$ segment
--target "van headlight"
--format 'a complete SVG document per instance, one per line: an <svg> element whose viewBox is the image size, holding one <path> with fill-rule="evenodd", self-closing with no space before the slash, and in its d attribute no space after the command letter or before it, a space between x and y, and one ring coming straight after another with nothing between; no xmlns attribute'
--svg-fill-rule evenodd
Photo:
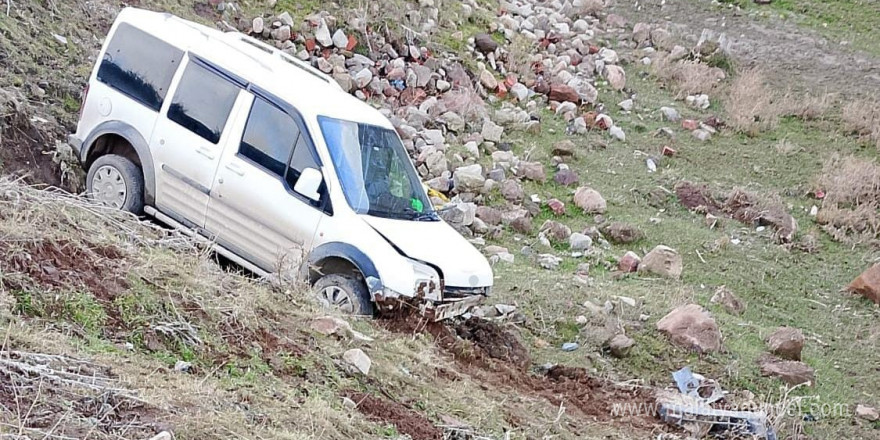
<svg viewBox="0 0 880 440"><path fill-rule="evenodd" d="M422 297L426 299L438 301L442 299L442 292L443 288L439 273L432 267L426 264L416 260L405 258L411 266L414 274L414 292L416 297Z"/></svg>

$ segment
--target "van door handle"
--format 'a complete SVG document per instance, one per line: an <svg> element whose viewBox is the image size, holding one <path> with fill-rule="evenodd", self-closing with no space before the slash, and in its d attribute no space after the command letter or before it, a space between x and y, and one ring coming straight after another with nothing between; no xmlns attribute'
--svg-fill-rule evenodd
<svg viewBox="0 0 880 440"><path fill-rule="evenodd" d="M226 165L226 169L240 176L244 176L244 170L241 169L238 165L231 163L230 163Z"/></svg>
<svg viewBox="0 0 880 440"><path fill-rule="evenodd" d="M200 147L202 148L197 149L197 153L209 159L213 160L215 156L214 155L209 149L205 147Z"/></svg>

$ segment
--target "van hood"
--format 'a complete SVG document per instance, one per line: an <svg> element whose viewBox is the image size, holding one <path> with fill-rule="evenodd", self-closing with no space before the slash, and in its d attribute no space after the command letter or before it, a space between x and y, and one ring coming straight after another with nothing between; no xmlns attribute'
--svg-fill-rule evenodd
<svg viewBox="0 0 880 440"><path fill-rule="evenodd" d="M360 217L401 251L405 256L431 264L440 269L446 285L454 287L487 287L493 285L493 273L487 260L475 247L444 221L413 221L390 219L361 215Z"/></svg>

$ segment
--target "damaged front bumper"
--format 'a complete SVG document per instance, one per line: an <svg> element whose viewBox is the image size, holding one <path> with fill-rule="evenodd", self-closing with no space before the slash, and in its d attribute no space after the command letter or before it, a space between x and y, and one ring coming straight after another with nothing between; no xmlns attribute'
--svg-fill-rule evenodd
<svg viewBox="0 0 880 440"><path fill-rule="evenodd" d="M481 288L466 289L450 288L442 289L432 284L420 285L413 294L409 295L384 287L378 279L370 277L366 280L374 300L381 310L394 310L406 304L418 307L420 313L434 322L454 318L470 312L473 308L482 304L489 292L489 287Z"/></svg>

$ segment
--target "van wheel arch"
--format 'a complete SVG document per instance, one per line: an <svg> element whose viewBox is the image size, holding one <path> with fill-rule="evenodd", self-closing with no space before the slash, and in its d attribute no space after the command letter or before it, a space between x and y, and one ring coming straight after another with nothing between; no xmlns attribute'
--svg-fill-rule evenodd
<svg viewBox="0 0 880 440"><path fill-rule="evenodd" d="M355 275L367 285L371 295L374 291L382 289L382 283L374 264L364 252L350 244L334 242L321 245L312 250L300 270L300 278L313 285L324 276L333 274L346 275Z"/></svg>
<svg viewBox="0 0 880 440"><path fill-rule="evenodd" d="M131 126L119 121L107 121L96 127L84 142L80 160L86 172L99 157L109 154L115 154L126 158L139 167L143 175L144 187L144 201L146 205L154 205L156 188L154 164L148 144L137 130Z"/></svg>

